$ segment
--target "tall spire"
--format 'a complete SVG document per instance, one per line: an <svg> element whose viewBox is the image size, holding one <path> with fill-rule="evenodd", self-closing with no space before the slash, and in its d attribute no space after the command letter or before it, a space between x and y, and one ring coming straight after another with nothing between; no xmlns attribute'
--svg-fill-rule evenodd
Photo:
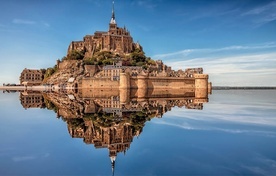
<svg viewBox="0 0 276 176"><path fill-rule="evenodd" d="M114 4L114 0L113 2L112 11L112 15L110 23L112 24L116 24L115 17Z"/></svg>
<svg viewBox="0 0 276 176"><path fill-rule="evenodd" d="M112 176L114 176L115 170L115 164L116 156L112 156L111 158L110 156L112 168Z"/></svg>

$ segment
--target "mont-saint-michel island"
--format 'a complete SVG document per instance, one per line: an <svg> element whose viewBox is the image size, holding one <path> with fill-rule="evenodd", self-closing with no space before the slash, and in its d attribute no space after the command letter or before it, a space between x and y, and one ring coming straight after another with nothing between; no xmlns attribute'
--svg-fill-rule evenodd
<svg viewBox="0 0 276 176"><path fill-rule="evenodd" d="M45 90L56 91L65 89L76 90L82 90L84 93L92 89L100 89L104 90L109 89L132 90L127 92L136 97L147 97L150 91L150 95L167 94L177 95L186 94L193 94L194 97L205 100L210 92L212 87L208 80L208 74L203 74L203 68L187 68L184 70L174 70L169 66L165 65L161 60L154 60L146 56L141 45L133 39L129 30L125 27L119 27L116 22L114 5L113 1L112 8L112 12L107 31L95 31L93 35L88 34L80 41L72 41L68 47L67 54L61 59L57 60L56 64L50 68L35 69L31 68L25 68L20 75L20 85L13 87L9 86L10 89L39 90ZM2 88L7 89L7 85Z"/></svg>
<svg viewBox="0 0 276 176"><path fill-rule="evenodd" d="M114 176L127 175L173 175L225 175L229 176L244 175L275 175L276 171L276 68L276 37L275 33L276 21L276 0L256 1L208 1L118 0L26 1L1 1L0 29L1 43L0 51L2 60L0 66L0 141L0 175L110 175Z"/></svg>

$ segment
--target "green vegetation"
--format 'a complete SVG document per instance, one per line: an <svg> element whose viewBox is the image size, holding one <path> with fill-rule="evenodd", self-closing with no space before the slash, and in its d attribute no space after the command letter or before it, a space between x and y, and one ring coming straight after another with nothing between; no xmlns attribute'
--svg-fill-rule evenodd
<svg viewBox="0 0 276 176"><path fill-rule="evenodd" d="M154 65L155 63L156 62L149 57L146 57L144 52L142 50L138 49L137 49L134 51L129 55L124 58L123 59L123 65L130 66L140 66L144 68L145 69L147 69L149 65Z"/></svg>
<svg viewBox="0 0 276 176"><path fill-rule="evenodd" d="M107 65L111 65L116 62L117 62L117 58L121 57L119 55L115 55L115 54L109 51L97 51L99 52L95 52L92 58L84 58L84 63L88 65L99 65L103 66Z"/></svg>
<svg viewBox="0 0 276 176"><path fill-rule="evenodd" d="M150 119L145 111L141 111L139 112L138 112L130 114L130 122L132 126L134 132L139 131L141 131L144 126L147 120L148 122Z"/></svg>
<svg viewBox="0 0 276 176"><path fill-rule="evenodd" d="M95 114L85 114L84 119L91 119L94 123L97 126L106 127L110 127L114 124L116 124L120 122L120 120L116 119L113 114L109 113L102 112Z"/></svg>
<svg viewBox="0 0 276 176"><path fill-rule="evenodd" d="M69 53L61 60L83 60L84 64L87 65L101 65L99 66L111 65L118 62L118 61L122 61L123 65L126 66L140 66L144 68L145 69L147 69L149 65L154 65L155 63L156 62L149 57L146 57L144 52L141 49L137 48L136 50L131 53L127 55L122 55L116 54L110 51L104 51L96 50L92 57L85 57L85 50L80 51L74 50Z"/></svg>
<svg viewBox="0 0 276 176"><path fill-rule="evenodd" d="M70 52L69 52L67 56L65 58L64 56L62 60L82 60L84 58L85 50L80 51L74 50Z"/></svg>
<svg viewBox="0 0 276 176"><path fill-rule="evenodd" d="M121 118L116 118L116 115L109 113L102 112L95 114L85 114L84 119L87 120L92 120L95 126L100 127L110 127L116 124L123 123L121 124L127 123L131 124L131 125L133 129L133 133L136 133L137 131L141 131L147 121L151 120L150 119L145 111L142 111L138 112L131 112L125 116L128 116L128 118L120 119Z"/></svg>
<svg viewBox="0 0 276 176"><path fill-rule="evenodd" d="M45 98L44 101L45 105L48 110L53 110L56 114L58 110L58 109L53 103Z"/></svg>
<svg viewBox="0 0 276 176"><path fill-rule="evenodd" d="M67 119L67 123L71 125L70 126L74 128L75 130L75 128L79 128L84 129L85 128L85 124L83 119L81 118L76 118L72 119Z"/></svg>
<svg viewBox="0 0 276 176"><path fill-rule="evenodd" d="M44 68L43 70L44 76L44 80L54 74L57 70L57 65L53 66L55 67L50 67L45 70Z"/></svg>

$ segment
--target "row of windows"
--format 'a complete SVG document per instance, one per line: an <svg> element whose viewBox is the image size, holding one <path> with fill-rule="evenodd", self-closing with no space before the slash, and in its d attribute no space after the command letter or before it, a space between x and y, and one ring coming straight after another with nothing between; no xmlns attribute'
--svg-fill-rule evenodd
<svg viewBox="0 0 276 176"><path fill-rule="evenodd" d="M26 101L22 100L21 103L24 104L26 103L27 104L42 103L41 101Z"/></svg>
<svg viewBox="0 0 276 176"><path fill-rule="evenodd" d="M38 74L30 73L26 73L22 75L27 76L42 76L42 74Z"/></svg>
<svg viewBox="0 0 276 176"><path fill-rule="evenodd" d="M22 78L25 80L33 80L31 81L38 80L42 80L42 78L33 78L27 77L29 78Z"/></svg>
<svg viewBox="0 0 276 176"><path fill-rule="evenodd" d="M42 78L42 75L35 76L29 75L25 75L21 77L26 78Z"/></svg>
<svg viewBox="0 0 276 176"><path fill-rule="evenodd" d="M40 97L24 97L25 100L39 100L43 98Z"/></svg>

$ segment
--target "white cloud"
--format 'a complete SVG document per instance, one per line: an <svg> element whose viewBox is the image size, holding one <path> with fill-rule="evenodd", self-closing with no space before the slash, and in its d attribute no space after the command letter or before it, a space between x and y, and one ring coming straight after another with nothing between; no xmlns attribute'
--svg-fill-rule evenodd
<svg viewBox="0 0 276 176"><path fill-rule="evenodd" d="M243 15L255 15L262 14L262 13L275 11L276 7L276 2L274 1L271 2L263 6L257 7L250 10L242 14Z"/></svg>
<svg viewBox="0 0 276 176"><path fill-rule="evenodd" d="M33 156L17 156L19 157L14 157L11 159L15 162L20 162L30 160L32 160L36 158Z"/></svg>
<svg viewBox="0 0 276 176"><path fill-rule="evenodd" d="M37 23L34 21L23 19L13 19L12 23L17 24L21 24L32 25Z"/></svg>
<svg viewBox="0 0 276 176"><path fill-rule="evenodd" d="M240 86L245 84L245 82L250 82L246 84L263 86L266 85L276 86L276 81L271 81L276 79L276 70L274 66L276 65L276 53L267 53L265 54L250 54L238 56L232 56L213 59L214 58L208 58L204 57L187 60L168 63L170 65L174 68L178 69L182 69L183 66L192 68L197 67L203 67L206 73L210 75L210 78L214 79L214 84L224 85L222 84L229 85L233 85L234 81L238 81ZM268 82L260 84L264 75L267 76ZM224 83L220 82L224 80Z"/></svg>
<svg viewBox="0 0 276 176"><path fill-rule="evenodd" d="M267 49L276 48L276 43L274 42L268 42L266 43L265 43L257 45L252 45L248 46L236 45L226 47L218 48L210 48L192 49L187 49L179 51L172 53L160 54L153 56L153 58L162 59L168 57L174 57L180 55L187 56L193 54L206 54L222 52L227 51L237 51L254 50Z"/></svg>
<svg viewBox="0 0 276 176"><path fill-rule="evenodd" d="M45 27L50 27L50 24L46 22L42 21L41 24Z"/></svg>
<svg viewBox="0 0 276 176"><path fill-rule="evenodd" d="M157 119L160 121L154 121L153 123L162 125L166 125L181 128L187 130L207 131L218 131L227 133L238 134L252 134L258 136L272 137L275 138L276 136L276 132L271 131L253 130L247 130L240 128L231 128L221 127L213 126L207 123L204 125L206 126L195 123L188 122L178 123L180 122L176 123L169 121Z"/></svg>
<svg viewBox="0 0 276 176"><path fill-rule="evenodd" d="M151 122L159 124L173 126L187 130L210 131L221 131L221 132L237 134L242 133L247 135L262 136L274 138L276 137L276 131L274 130L276 126L276 121L275 112L276 112L274 91L262 92L260 95L258 91L241 91L216 91L214 95L210 95L210 102L205 104L203 110L197 110L174 107L171 111L167 112L161 119L155 119Z"/></svg>
<svg viewBox="0 0 276 176"><path fill-rule="evenodd" d="M255 27L257 27L270 22L276 20L276 1L273 1L263 6L257 7L250 10L242 14L241 15L241 16L254 17L252 20L257 26Z"/></svg>
<svg viewBox="0 0 276 176"><path fill-rule="evenodd" d="M210 78L214 84L212 85L220 85L229 86L233 85L246 86L276 86L276 81L270 81L272 80L276 80L276 71L275 67L276 63L276 53L274 49L276 48L276 44L273 42L258 45L242 46L233 46L218 48L187 49L173 53L163 54L153 56L154 59L160 59L164 61L166 65L172 66L173 69L184 69L189 68L202 67L205 73L209 74Z"/></svg>
<svg viewBox="0 0 276 176"><path fill-rule="evenodd" d="M276 124L275 117L270 117L267 113L265 118L264 116L264 112L263 111L269 111L270 110L276 111L276 108L268 105L262 105L262 111L254 112L247 110L250 109L257 109L261 107L258 105L248 105L236 104L236 105L217 103L219 104L215 104L211 105L215 108L209 107L207 111L209 112L205 114L204 114L198 111L188 111L184 109L174 109L172 113L173 117L176 119L183 119L180 121L186 120L190 120L200 122L198 121L207 122L226 123L230 123L248 125L257 125L272 126L276 127ZM235 109L235 111L232 110Z"/></svg>
<svg viewBox="0 0 276 176"><path fill-rule="evenodd" d="M26 25L33 25L40 26L48 28L50 27L50 24L48 22L42 21L36 21L24 19L13 19L12 23L15 24L21 25L19 24Z"/></svg>
<svg viewBox="0 0 276 176"><path fill-rule="evenodd" d="M243 168L247 169L256 175L274 175L276 172L276 161L269 158L265 156L258 154L257 153L254 159L253 157L254 164L253 162L250 166L248 163L242 165Z"/></svg>

